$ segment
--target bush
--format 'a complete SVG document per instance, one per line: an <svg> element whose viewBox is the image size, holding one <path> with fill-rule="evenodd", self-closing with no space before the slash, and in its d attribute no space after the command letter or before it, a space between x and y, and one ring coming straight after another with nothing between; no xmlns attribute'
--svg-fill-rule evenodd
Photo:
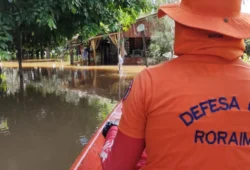
<svg viewBox="0 0 250 170"><path fill-rule="evenodd" d="M13 53L6 51L0 50L0 60L3 61L7 61L16 59L16 56L14 52Z"/></svg>
<svg viewBox="0 0 250 170"><path fill-rule="evenodd" d="M246 48L245 53L249 55L250 55L250 39L246 39L248 40L245 40Z"/></svg>
<svg viewBox="0 0 250 170"><path fill-rule="evenodd" d="M153 31L152 32L151 43L149 47L149 57L150 55L149 63L153 64L153 63L157 64L164 61L169 60L173 58L173 53L174 33L174 22L172 19L165 17L163 18L158 20L156 24L157 25Z"/></svg>

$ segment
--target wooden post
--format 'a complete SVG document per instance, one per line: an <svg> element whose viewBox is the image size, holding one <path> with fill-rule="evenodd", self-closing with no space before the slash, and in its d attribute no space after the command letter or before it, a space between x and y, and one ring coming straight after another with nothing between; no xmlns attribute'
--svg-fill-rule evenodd
<svg viewBox="0 0 250 170"><path fill-rule="evenodd" d="M118 46L117 44L118 52L118 68L119 74L121 69L120 63L119 59L120 61L119 57L120 53L120 40L121 42L120 38L121 40L120 35L120 25L119 27L118 38L117 42L118 40Z"/></svg>
<svg viewBox="0 0 250 170"><path fill-rule="evenodd" d="M74 54L72 46L70 49L70 65L74 65Z"/></svg>
<svg viewBox="0 0 250 170"><path fill-rule="evenodd" d="M31 52L31 59L34 59L34 51L32 47Z"/></svg>
<svg viewBox="0 0 250 170"><path fill-rule="evenodd" d="M39 59L39 50L36 50L36 58Z"/></svg>
<svg viewBox="0 0 250 170"><path fill-rule="evenodd" d="M51 58L50 53L50 48L48 46L46 49L46 58L49 59Z"/></svg>
<svg viewBox="0 0 250 170"><path fill-rule="evenodd" d="M76 47L76 51L75 53L77 64L78 62L79 57L78 54L78 47Z"/></svg>
<svg viewBox="0 0 250 170"><path fill-rule="evenodd" d="M148 66L147 57L146 48L146 44L145 31L142 31L142 35L143 45L143 49L144 53L143 51L145 59L145 64L147 68Z"/></svg>
<svg viewBox="0 0 250 170"><path fill-rule="evenodd" d="M41 53L41 59L44 59L44 50L42 48Z"/></svg>
<svg viewBox="0 0 250 170"><path fill-rule="evenodd" d="M87 49L88 53L88 61L87 65L90 65L90 56L91 58L90 53L90 44Z"/></svg>

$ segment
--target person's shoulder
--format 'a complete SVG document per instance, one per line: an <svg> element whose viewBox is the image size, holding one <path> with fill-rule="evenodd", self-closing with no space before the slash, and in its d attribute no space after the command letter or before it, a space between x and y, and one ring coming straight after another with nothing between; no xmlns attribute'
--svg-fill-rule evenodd
<svg viewBox="0 0 250 170"><path fill-rule="evenodd" d="M239 60L239 62L240 64L248 69L250 69L250 64L247 62L245 62L241 60Z"/></svg>
<svg viewBox="0 0 250 170"><path fill-rule="evenodd" d="M241 73L239 74L246 75L244 76L249 77L250 73L250 64L244 61L241 60L237 62L233 65L237 64L236 65L238 66L235 68L241 68L239 69Z"/></svg>
<svg viewBox="0 0 250 170"><path fill-rule="evenodd" d="M148 74L162 74L164 71L164 73L167 72L172 69L172 68L178 60L177 58L173 59L172 59L168 61L163 62L159 64L152 66L149 67L145 69L145 72L148 72Z"/></svg>
<svg viewBox="0 0 250 170"><path fill-rule="evenodd" d="M169 74L172 73L178 64L179 62L178 58L175 58L168 61L166 61L156 65L150 66L146 68L145 68L134 77L137 79L139 79L144 82L147 83L154 81L157 79L161 78L162 76L166 77L164 76L169 73Z"/></svg>

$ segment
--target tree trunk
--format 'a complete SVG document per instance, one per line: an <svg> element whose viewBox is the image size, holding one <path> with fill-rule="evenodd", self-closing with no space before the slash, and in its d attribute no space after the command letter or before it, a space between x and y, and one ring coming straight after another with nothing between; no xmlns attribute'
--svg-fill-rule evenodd
<svg viewBox="0 0 250 170"><path fill-rule="evenodd" d="M21 59L25 60L29 59L29 50L27 50L26 53L26 57L24 57Z"/></svg>
<svg viewBox="0 0 250 170"><path fill-rule="evenodd" d="M46 58L49 59L50 59L51 55L50 57L50 48L48 48L50 47L46 48Z"/></svg>
<svg viewBox="0 0 250 170"><path fill-rule="evenodd" d="M31 59L31 50L29 50L28 53L28 59Z"/></svg>
<svg viewBox="0 0 250 170"><path fill-rule="evenodd" d="M41 59L44 59L44 52L45 51L41 50Z"/></svg>
<svg viewBox="0 0 250 170"><path fill-rule="evenodd" d="M23 75L22 62L22 33L20 30L18 33L18 43L17 52L18 50L17 55L19 67L19 72L20 80L23 79Z"/></svg>
<svg viewBox="0 0 250 170"><path fill-rule="evenodd" d="M90 65L90 54L91 56L90 52L90 48L88 46L88 64L86 65Z"/></svg>
<svg viewBox="0 0 250 170"><path fill-rule="evenodd" d="M76 50L77 62L79 61L79 53L78 49Z"/></svg>
<svg viewBox="0 0 250 170"><path fill-rule="evenodd" d="M145 59L145 64L147 68L148 66L147 58L146 47L146 42L145 37L145 33L143 30L142 34L143 44L143 49L144 53L143 51Z"/></svg>
<svg viewBox="0 0 250 170"><path fill-rule="evenodd" d="M120 61L119 57L120 59L120 44L121 38L120 33L120 29L119 27L118 38L118 43L117 48L118 52L117 50L118 54L117 58L118 60L118 68L119 74L121 70L121 66L119 61Z"/></svg>
<svg viewBox="0 0 250 170"><path fill-rule="evenodd" d="M32 52L33 51L29 50L29 59L32 59Z"/></svg>
<svg viewBox="0 0 250 170"><path fill-rule="evenodd" d="M34 50L32 48L31 53L31 59L34 59Z"/></svg>
<svg viewBox="0 0 250 170"><path fill-rule="evenodd" d="M39 50L36 50L36 58L39 59Z"/></svg>
<svg viewBox="0 0 250 170"><path fill-rule="evenodd" d="M70 51L70 64L73 65L74 65L74 55L73 48L71 48Z"/></svg>

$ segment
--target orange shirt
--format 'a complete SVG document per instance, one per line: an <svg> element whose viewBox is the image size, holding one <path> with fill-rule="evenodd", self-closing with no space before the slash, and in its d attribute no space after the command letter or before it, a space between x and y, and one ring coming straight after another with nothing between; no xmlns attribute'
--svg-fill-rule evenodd
<svg viewBox="0 0 250 170"><path fill-rule="evenodd" d="M123 113L119 128L123 133L131 137L140 139L145 138L146 144L146 149L148 156L146 165L142 170L232 170L250 170L250 66L237 59L232 61L226 60L220 57L205 55L182 55L182 56L154 67L148 68L143 71L135 78L130 92L123 103Z"/></svg>

